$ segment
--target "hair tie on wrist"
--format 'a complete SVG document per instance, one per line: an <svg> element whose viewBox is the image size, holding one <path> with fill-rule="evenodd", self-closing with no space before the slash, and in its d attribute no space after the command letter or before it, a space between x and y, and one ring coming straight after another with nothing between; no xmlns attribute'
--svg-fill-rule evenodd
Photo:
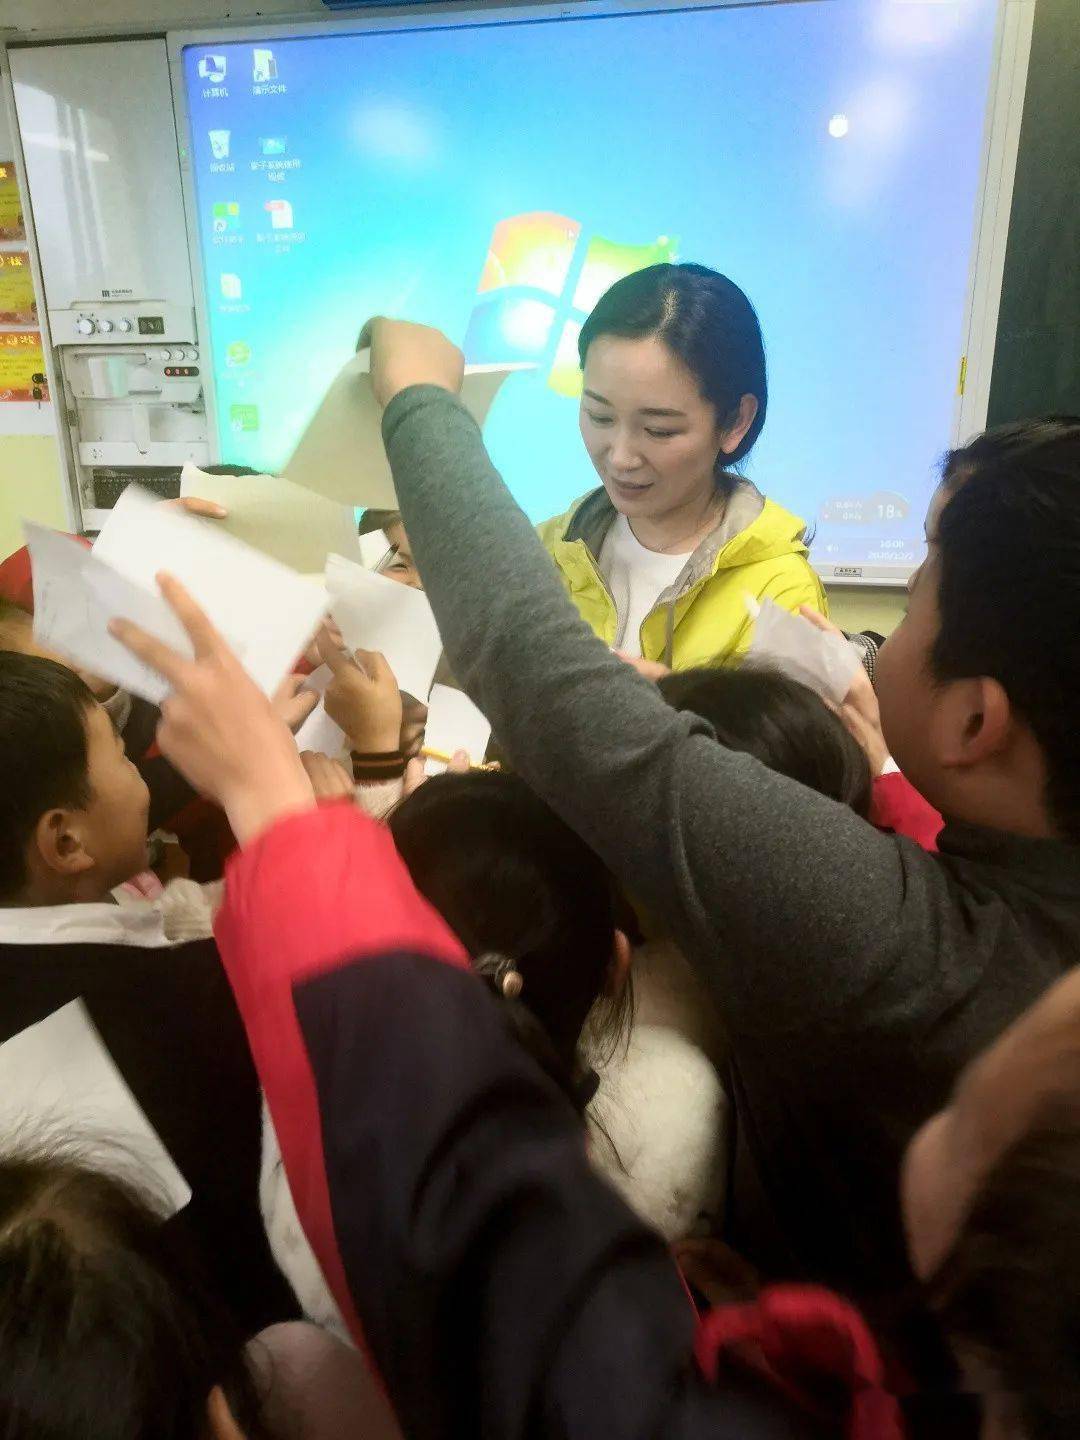
<svg viewBox="0 0 1080 1440"><path fill-rule="evenodd" d="M474 968L504 999L515 999L521 996L524 984L523 977L512 959L496 953L490 953L480 956L474 963Z"/></svg>
<svg viewBox="0 0 1080 1440"><path fill-rule="evenodd" d="M405 772L407 762L400 751L378 755L359 755L354 753L351 757L353 778L355 783L384 781L402 778Z"/></svg>

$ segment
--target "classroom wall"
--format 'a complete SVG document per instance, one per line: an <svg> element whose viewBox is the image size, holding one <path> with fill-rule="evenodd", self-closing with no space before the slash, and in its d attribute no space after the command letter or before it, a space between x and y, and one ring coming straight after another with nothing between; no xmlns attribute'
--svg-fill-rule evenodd
<svg viewBox="0 0 1080 1440"><path fill-rule="evenodd" d="M23 544L21 521L25 518L58 528L67 528L58 448L53 437L37 435L0 435L0 559L5 558Z"/></svg>
<svg viewBox="0 0 1080 1440"><path fill-rule="evenodd" d="M827 587L831 618L842 628L850 632L869 630L887 636L892 632L902 617L907 598L905 590L894 588Z"/></svg>

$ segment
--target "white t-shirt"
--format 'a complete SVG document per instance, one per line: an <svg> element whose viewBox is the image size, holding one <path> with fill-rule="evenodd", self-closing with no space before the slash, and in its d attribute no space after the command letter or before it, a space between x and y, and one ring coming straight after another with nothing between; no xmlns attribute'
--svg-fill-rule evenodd
<svg viewBox="0 0 1080 1440"><path fill-rule="evenodd" d="M620 513L609 529L601 547L598 564L615 600L619 622L615 647L633 656L641 656L640 628L662 593L673 584L687 562L689 554L663 554L647 549L634 536L628 519Z"/></svg>

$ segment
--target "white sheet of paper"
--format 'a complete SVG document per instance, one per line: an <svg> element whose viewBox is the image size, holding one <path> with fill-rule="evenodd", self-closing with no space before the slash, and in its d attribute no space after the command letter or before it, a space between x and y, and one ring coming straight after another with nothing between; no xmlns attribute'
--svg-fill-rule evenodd
<svg viewBox="0 0 1080 1440"><path fill-rule="evenodd" d="M336 375L323 401L310 422L282 473L297 485L342 504L396 510L398 503L382 439L382 411L372 393L369 375L370 352L366 350L352 357ZM467 367L460 397L481 427L504 380L515 371L536 368L520 365Z"/></svg>
<svg viewBox="0 0 1080 1440"><path fill-rule="evenodd" d="M779 670L805 685L833 704L841 704L861 664L858 653L845 637L818 629L804 617L785 610L768 597L758 604L749 594L746 598L747 608L755 623L746 661Z"/></svg>
<svg viewBox="0 0 1080 1440"><path fill-rule="evenodd" d="M340 759L349 749L347 737L341 729L328 715L320 698L319 704L297 732L295 738L298 749L326 755L333 759ZM322 696L333 675L328 666L320 666L306 678L303 689L313 691Z"/></svg>
<svg viewBox="0 0 1080 1440"><path fill-rule="evenodd" d="M452 756L456 750L465 750L473 765L483 762L491 732L491 725L479 709L464 692L438 683L432 687L428 701L428 716L425 729L424 745ZM440 774L446 769L445 763L428 758L424 764L428 774Z"/></svg>
<svg viewBox="0 0 1080 1440"><path fill-rule="evenodd" d="M195 496L222 504L228 511L227 517L220 520L207 519L200 522L220 533L227 534L300 573L322 575L329 553L337 553L363 563L353 506L339 504L279 476L264 474L256 476L230 476L210 475L188 462L181 472L181 497Z"/></svg>
<svg viewBox="0 0 1080 1440"><path fill-rule="evenodd" d="M181 625L159 594L150 593L110 569L72 537L26 521L24 526L31 562L35 603L34 634L40 646L57 652L74 665L106 679L159 706L169 691L164 679L144 665L108 633L108 621L115 617L131 618L182 653L191 655L191 645Z"/></svg>
<svg viewBox="0 0 1080 1440"><path fill-rule="evenodd" d="M371 572L339 556L331 556L326 565L326 588L330 596L332 617L339 627L348 649L380 650L393 671L401 690L422 701L426 700L442 651L442 643L431 607L425 593Z"/></svg>
<svg viewBox="0 0 1080 1440"><path fill-rule="evenodd" d="M381 564L390 555L390 543L384 531L380 529L358 536L360 552L359 561L367 570L378 570Z"/></svg>
<svg viewBox="0 0 1080 1440"><path fill-rule="evenodd" d="M267 694L273 694L313 635L329 604L324 588L273 559L173 507L163 506L137 487L129 486L122 494L101 531L92 551L94 557L150 596L159 599L155 575L165 569L183 583L236 652L245 669ZM91 667L108 679L117 678L95 665ZM137 615L144 628L154 628Z"/></svg>
<svg viewBox="0 0 1080 1440"><path fill-rule="evenodd" d="M136 1162L150 1174L168 1202L170 1216L185 1208L193 1194L113 1061L83 1001L75 1000L0 1045L0 1132L10 1144L44 1142L53 1137L77 1141L81 1159L109 1168L110 1157Z"/></svg>

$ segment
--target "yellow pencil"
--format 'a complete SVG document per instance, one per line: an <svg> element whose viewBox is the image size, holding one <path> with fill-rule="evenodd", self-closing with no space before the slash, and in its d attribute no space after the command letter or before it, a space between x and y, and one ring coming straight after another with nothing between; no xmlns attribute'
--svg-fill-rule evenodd
<svg viewBox="0 0 1080 1440"><path fill-rule="evenodd" d="M420 753L425 757L449 765L453 757L445 752L429 747L423 747ZM470 760L470 770L486 771L499 770L498 762L483 763L477 764Z"/></svg>

